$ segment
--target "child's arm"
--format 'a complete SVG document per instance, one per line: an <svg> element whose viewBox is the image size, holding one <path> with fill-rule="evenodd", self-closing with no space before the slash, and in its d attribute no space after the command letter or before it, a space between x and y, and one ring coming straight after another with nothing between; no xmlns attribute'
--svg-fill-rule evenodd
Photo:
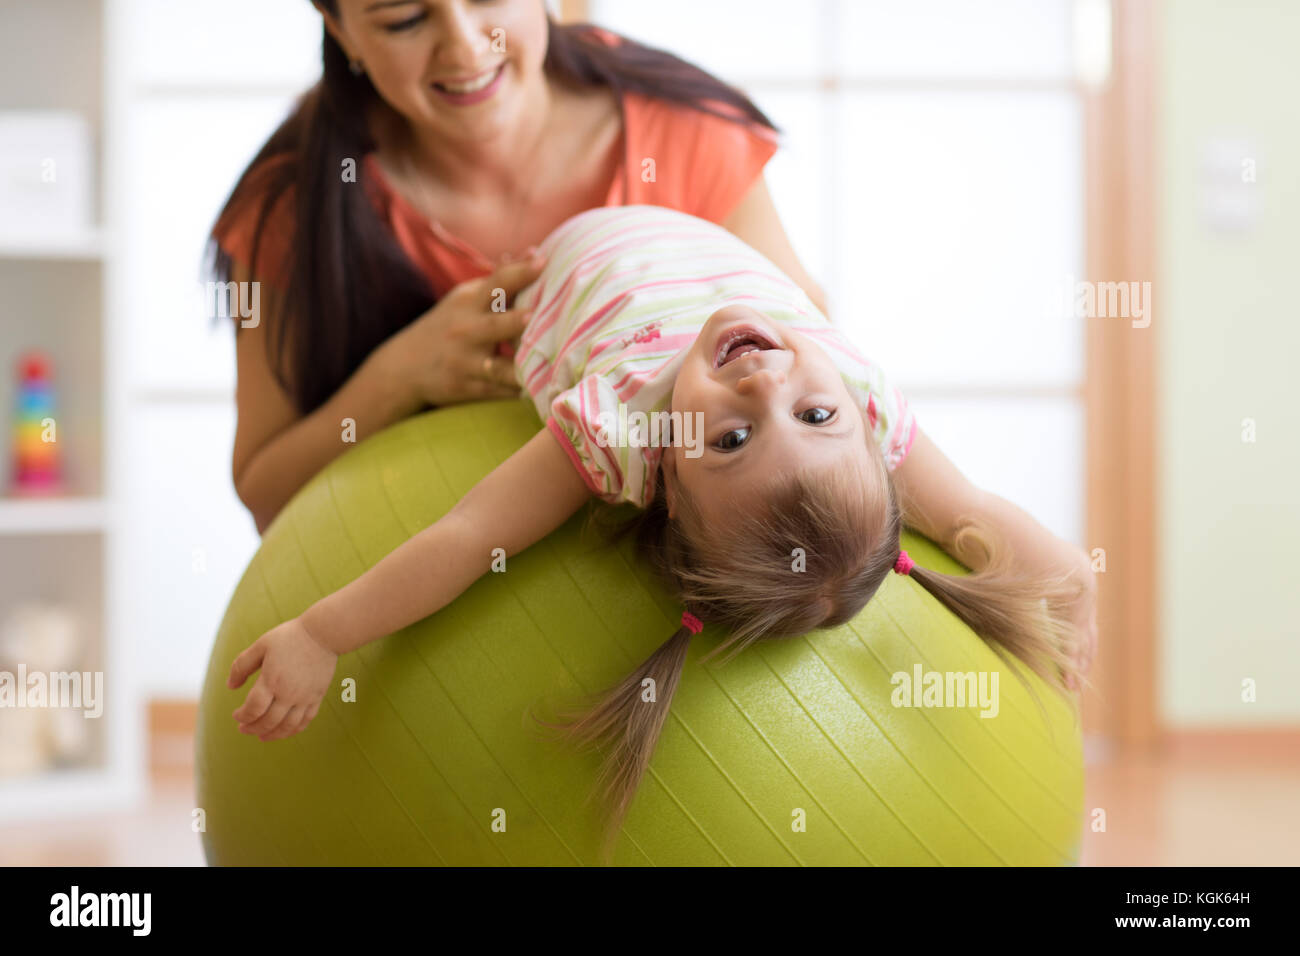
<svg viewBox="0 0 1300 956"><path fill-rule="evenodd" d="M317 602L302 615L310 633L337 654L345 653L426 617L448 604L491 568L493 549L502 548L507 556L516 555L557 528L578 510L592 494L554 436L545 429L483 479L446 516L408 540L347 586Z"/></svg>
<svg viewBox="0 0 1300 956"><path fill-rule="evenodd" d="M918 426L909 454L892 474L900 495L904 522L929 537L973 571L980 571L984 563L983 552L960 554L955 535L966 522L974 519L998 538L993 544L1011 554L1014 563L1033 576L1069 575L1083 587L1076 612L1076 624L1086 639L1085 657L1090 659L1096 639L1094 618L1096 583L1087 554L1050 532L1026 512L1005 499L974 486Z"/></svg>
<svg viewBox="0 0 1300 956"><path fill-rule="evenodd" d="M507 556L517 554L561 525L589 498L590 492L556 439L544 429L479 483L444 517L406 541L351 583L316 602L299 616L267 632L234 660L227 686L237 688L259 668L262 672L243 705L232 714L244 731L270 741L298 733L314 718L333 675L337 657L432 614L452 601L491 567L493 549L502 548Z"/></svg>

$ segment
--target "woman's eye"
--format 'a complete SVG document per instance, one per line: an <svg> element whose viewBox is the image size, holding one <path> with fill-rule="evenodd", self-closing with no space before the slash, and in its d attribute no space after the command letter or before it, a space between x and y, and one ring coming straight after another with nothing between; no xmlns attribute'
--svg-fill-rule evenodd
<svg viewBox="0 0 1300 956"><path fill-rule="evenodd" d="M750 429L746 427L731 430L723 434L714 444L714 448L721 451L733 451L745 444L749 437Z"/></svg>
<svg viewBox="0 0 1300 956"><path fill-rule="evenodd" d="M385 28L389 33L399 33L410 29L417 25L425 19L426 14L422 12L406 20L387 25Z"/></svg>
<svg viewBox="0 0 1300 956"><path fill-rule="evenodd" d="M835 417L835 410L822 407L813 407L800 412L797 416L800 420L812 425L821 425L826 424Z"/></svg>

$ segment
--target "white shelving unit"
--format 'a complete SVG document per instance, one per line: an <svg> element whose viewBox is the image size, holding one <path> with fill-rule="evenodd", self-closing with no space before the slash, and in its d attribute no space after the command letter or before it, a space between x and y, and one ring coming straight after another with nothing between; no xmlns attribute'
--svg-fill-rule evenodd
<svg viewBox="0 0 1300 956"><path fill-rule="evenodd" d="M144 791L143 704L133 687L131 654L120 606L124 522L121 513L129 430L122 418L121 356L128 348L113 317L123 315L120 280L111 240L122 211L113 187L120 177L120 84L114 80L123 48L113 40L123 13L118 0L0 0L0 110L59 110L76 112L89 122L93 145L95 225L67 235L25 234L22 223L0 223L0 394L4 395L0 416L9 448L13 365L24 350L37 347L52 358L57 400L58 436L67 489L59 497L0 497L0 615L22 600L45 599L70 608L76 614L88 647L82 668L104 672L104 710L91 729L89 755L83 764L22 776L0 777L0 826L30 819L114 810L138 800ZM4 456L6 490L9 456Z"/></svg>
<svg viewBox="0 0 1300 956"><path fill-rule="evenodd" d="M105 811L142 797L147 783L145 728L148 699L196 699L223 608L258 541L254 526L231 486L230 459L234 430L234 355L232 330L211 322L201 307L199 268L207 231L241 171L302 92L319 77L321 21L304 0L0 0L0 110L53 110L78 113L90 123L94 145L96 215L90 228L61 238L27 234L0 220L0 424L7 446L11 364L24 348L40 347L52 356L60 408L58 429L70 486L68 496L54 500L0 499L0 615L16 600L41 596L71 605L86 619L106 686L92 764L24 779L0 777L0 827L32 819Z"/></svg>
<svg viewBox="0 0 1300 956"><path fill-rule="evenodd" d="M60 498L25 500L0 498L0 537L27 534L102 533L105 529L108 510L104 499L97 497L58 497Z"/></svg>
<svg viewBox="0 0 1300 956"><path fill-rule="evenodd" d="M105 237L101 230L91 230L82 233L66 236L40 236L0 235L0 259L13 260L29 259L44 260L97 261L103 259L107 245Z"/></svg>

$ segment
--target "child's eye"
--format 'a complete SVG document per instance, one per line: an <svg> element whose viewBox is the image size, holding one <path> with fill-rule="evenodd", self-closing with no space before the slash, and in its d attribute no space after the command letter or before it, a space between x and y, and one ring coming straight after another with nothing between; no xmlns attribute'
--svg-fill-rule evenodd
<svg viewBox="0 0 1300 956"><path fill-rule="evenodd" d="M750 431L748 427L730 430L722 435L713 445L715 449L726 452L733 451L744 445L748 440Z"/></svg>
<svg viewBox="0 0 1300 956"><path fill-rule="evenodd" d="M821 425L829 423L835 416L835 410L817 406L805 410L799 413L797 417L806 423L813 425Z"/></svg>

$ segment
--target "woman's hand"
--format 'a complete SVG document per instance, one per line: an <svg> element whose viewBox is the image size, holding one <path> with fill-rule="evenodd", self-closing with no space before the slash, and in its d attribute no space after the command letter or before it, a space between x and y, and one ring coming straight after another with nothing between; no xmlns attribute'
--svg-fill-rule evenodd
<svg viewBox="0 0 1300 956"><path fill-rule="evenodd" d="M528 320L523 310L509 308L517 292L535 280L544 266L544 261L535 257L505 264L488 276L467 280L454 287L434 307L382 344L377 352L408 393L413 405L444 405L473 400L515 397L519 391L512 360L497 354L498 342L517 342ZM493 311L493 305L506 310Z"/></svg>
<svg viewBox="0 0 1300 956"><path fill-rule="evenodd" d="M240 724L240 731L258 736L265 742L286 738L304 729L316 715L334 674L338 655L315 640L298 617L269 630L234 660L228 680L228 687L233 689L241 686L249 676L260 668L261 673L245 701L232 715Z"/></svg>

